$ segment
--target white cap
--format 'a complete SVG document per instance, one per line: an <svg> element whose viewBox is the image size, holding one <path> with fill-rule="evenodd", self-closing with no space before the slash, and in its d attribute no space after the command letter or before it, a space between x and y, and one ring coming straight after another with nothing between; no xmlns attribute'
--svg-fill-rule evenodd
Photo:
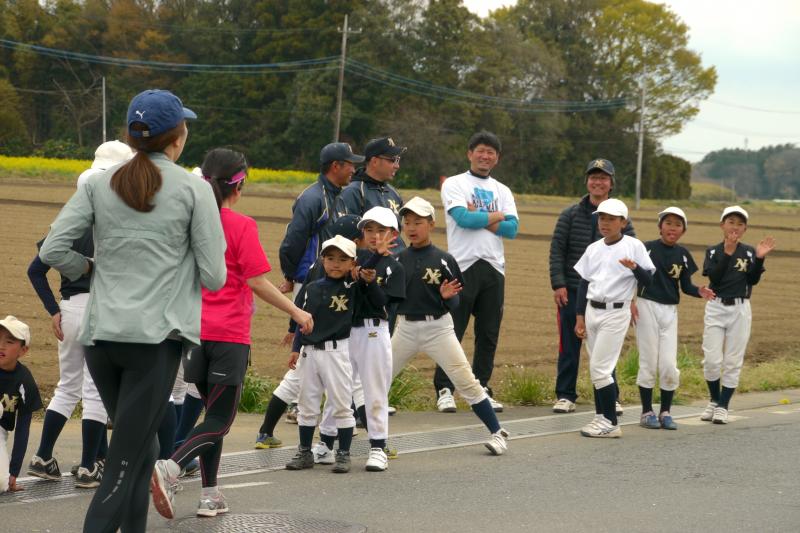
<svg viewBox="0 0 800 533"><path fill-rule="evenodd" d="M11 335L17 339L24 341L25 346L30 346L31 338L29 326L12 315L9 315L0 322L0 326L4 327Z"/></svg>
<svg viewBox="0 0 800 533"><path fill-rule="evenodd" d="M688 221L686 216L683 210L677 207L671 206L658 213L658 218L659 224L665 216L670 214L675 215L679 217L683 220L685 230L688 226Z"/></svg>
<svg viewBox="0 0 800 533"><path fill-rule="evenodd" d="M403 205L400 211L400 215L407 211L411 211L421 217L430 217L435 221L435 210L431 203L424 199L418 196L415 196Z"/></svg>
<svg viewBox="0 0 800 533"><path fill-rule="evenodd" d="M95 152L95 158L90 168L105 170L118 164L126 162L134 156L133 150L126 144L117 140L106 142L100 145Z"/></svg>
<svg viewBox="0 0 800 533"><path fill-rule="evenodd" d="M198 177L203 177L202 170L200 167L194 167L191 171L192 174Z"/></svg>
<svg viewBox="0 0 800 533"><path fill-rule="evenodd" d="M600 203L595 213L603 213L615 216L619 216L628 219L628 210L625 204L620 200L614 198L610 198Z"/></svg>
<svg viewBox="0 0 800 533"><path fill-rule="evenodd" d="M359 230L363 230L364 226L371 221L375 222L381 226L398 230L398 226L397 217L391 209L380 206L376 206L366 211L359 222L357 226Z"/></svg>
<svg viewBox="0 0 800 533"><path fill-rule="evenodd" d="M340 250L348 256L355 259L357 250L356 245L353 241L346 238L340 235L336 235L336 236L323 242L321 249L323 252L330 247L334 247Z"/></svg>
<svg viewBox="0 0 800 533"><path fill-rule="evenodd" d="M744 217L746 222L749 220L749 216L746 210L741 207L737 205L733 205L735 206L730 206L725 208L720 218L720 222L723 222L726 217L731 214L737 213Z"/></svg>

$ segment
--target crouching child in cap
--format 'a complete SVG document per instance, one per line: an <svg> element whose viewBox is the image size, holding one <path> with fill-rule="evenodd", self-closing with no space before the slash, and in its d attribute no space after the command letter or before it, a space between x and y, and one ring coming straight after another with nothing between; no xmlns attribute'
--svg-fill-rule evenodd
<svg viewBox="0 0 800 533"><path fill-rule="evenodd" d="M313 315L315 330L307 336L298 330L295 335L289 367L299 369L300 385L298 404L299 445L297 455L285 466L289 471L313 468L314 460L311 448L314 434L321 412L320 407L323 395L331 402L339 442L333 472L346 474L350 469L350 449L355 421L351 407L353 387L349 343L355 305L362 292L367 300L376 306L385 305L385 299L377 283L374 270L356 268L356 243L339 235L324 242L320 249L325 277L303 285L296 299L296 305ZM302 355L303 361L301 365L296 364Z"/></svg>
<svg viewBox="0 0 800 533"><path fill-rule="evenodd" d="M410 359L419 352L424 352L440 366L454 385L456 390L470 405L473 411L492 434L485 445L492 455L502 455L507 449L508 432L501 427L487 393L475 376L454 331L453 320L450 312L459 305L459 293L462 289L462 274L455 259L450 254L439 249L432 244L430 234L434 226L435 209L429 202L419 197L414 197L406 203L400 211L409 247L397 254L397 261L404 267L406 279L406 297L398 306L398 320L392 339L393 375L400 373Z"/></svg>
<svg viewBox="0 0 800 533"><path fill-rule="evenodd" d="M38 387L30 371L18 360L28 352L31 338L29 326L11 315L0 321L0 492L23 490L16 483L22 465L27 447L32 416L33 412L42 408ZM8 433L14 431L14 439L11 457L7 451Z"/></svg>

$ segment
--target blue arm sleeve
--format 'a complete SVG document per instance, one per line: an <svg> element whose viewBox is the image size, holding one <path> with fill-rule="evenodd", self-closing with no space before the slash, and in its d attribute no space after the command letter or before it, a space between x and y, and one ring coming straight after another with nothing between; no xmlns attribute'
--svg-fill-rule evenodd
<svg viewBox="0 0 800 533"><path fill-rule="evenodd" d="M639 265L632 271L636 279L640 286L649 287L652 283L653 279L653 275L650 271L646 270Z"/></svg>
<svg viewBox="0 0 800 533"><path fill-rule="evenodd" d="M30 427L32 418L32 414L29 412L18 414L14 434L14 442L9 465L9 474L17 478L20 472L28 444Z"/></svg>
<svg viewBox="0 0 800 533"><path fill-rule="evenodd" d="M489 217L488 213L480 211L470 211L464 207L461 206L450 209L448 212L460 227L468 229L481 229L486 227L489 222Z"/></svg>
<svg viewBox="0 0 800 533"><path fill-rule="evenodd" d="M301 341L301 333L298 327L295 332L295 334L292 345L292 352L300 352L301 348L302 348Z"/></svg>
<svg viewBox="0 0 800 533"><path fill-rule="evenodd" d="M509 239L514 239L518 232L518 218L511 216L506 216L504 221L500 222L496 234L501 237Z"/></svg>
<svg viewBox="0 0 800 533"><path fill-rule="evenodd" d="M28 267L27 274L32 285L38 296L51 316L60 312L59 306L50 287L46 276L51 267L43 263L37 255Z"/></svg>

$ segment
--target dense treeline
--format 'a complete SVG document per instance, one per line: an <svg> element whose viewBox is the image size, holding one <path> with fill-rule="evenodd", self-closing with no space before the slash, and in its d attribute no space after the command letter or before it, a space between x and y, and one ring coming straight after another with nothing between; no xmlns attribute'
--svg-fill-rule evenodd
<svg viewBox="0 0 800 533"><path fill-rule="evenodd" d="M0 152L84 155L101 140L101 78L107 79L109 137L119 136L129 98L147 87L170 88L199 114L183 159L196 163L211 146L230 145L244 150L255 165L277 168L315 169L319 148L332 139L342 22L347 12L351 27L361 32L349 34L340 138L360 148L372 137L387 133L408 147L399 178L405 185L430 185L463 168L466 138L480 128L496 131L504 142L503 160L496 173L518 191L571 194L581 191L583 167L590 159L603 156L616 162L621 192L633 191L642 72L646 69L647 104L643 196L686 197L689 193L689 165L676 157L660 155L658 138L676 131L697 112L697 102L710 94L716 81L715 69L702 66L698 55L686 48L688 28L665 7L640 0L522 0L481 20L456 0L267 0L256 2L241 0L0 0ZM96 56L191 65L166 69L154 64L123 66L22 50L16 42ZM324 60L244 73L245 67L222 70L217 65L247 65L316 59Z"/></svg>
<svg viewBox="0 0 800 533"><path fill-rule="evenodd" d="M737 196L748 198L774 199L800 199L800 149L791 144L764 147L758 150L728 149L712 152L706 155L703 160L694 166L693 175L696 179L709 179L734 190Z"/></svg>

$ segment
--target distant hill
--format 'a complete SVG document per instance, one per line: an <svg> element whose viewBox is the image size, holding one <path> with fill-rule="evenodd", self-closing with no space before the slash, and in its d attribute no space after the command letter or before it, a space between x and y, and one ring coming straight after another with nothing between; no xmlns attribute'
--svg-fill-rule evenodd
<svg viewBox="0 0 800 533"><path fill-rule="evenodd" d="M709 153L703 160L692 166L692 183L710 182L735 191L736 196L747 198L774 199L800 199L800 149L791 144L764 147L758 150L726 149Z"/></svg>

